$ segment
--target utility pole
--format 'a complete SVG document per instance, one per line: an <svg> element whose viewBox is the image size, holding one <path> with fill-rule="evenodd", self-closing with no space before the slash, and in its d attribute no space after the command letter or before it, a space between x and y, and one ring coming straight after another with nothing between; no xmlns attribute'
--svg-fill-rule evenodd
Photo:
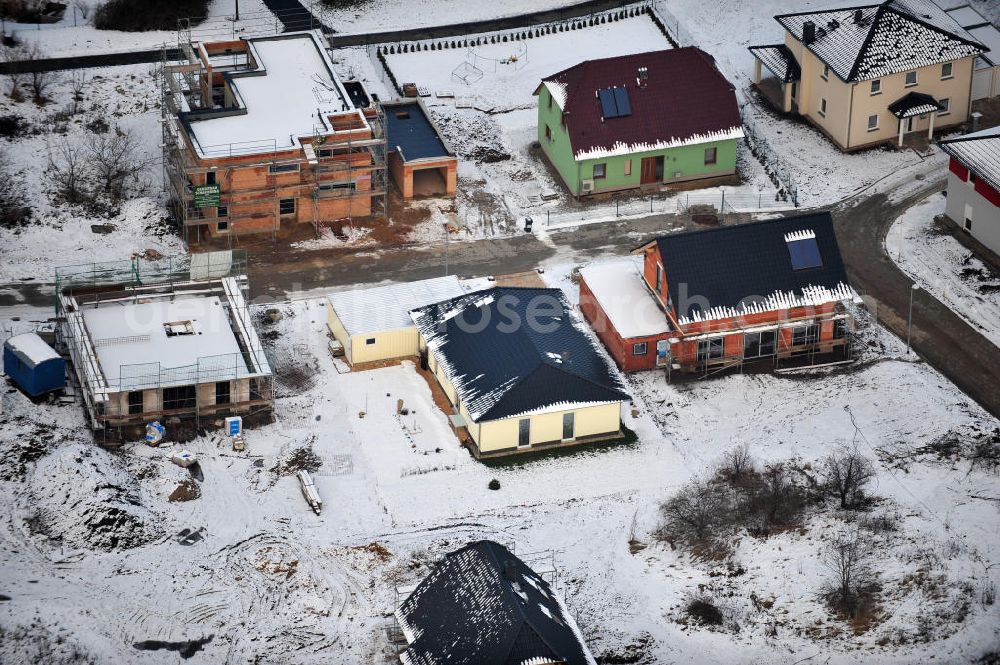
<svg viewBox="0 0 1000 665"><path fill-rule="evenodd" d="M239 0L235 0L235 16L234 20L238 21L240 20L239 13Z"/></svg>
<svg viewBox="0 0 1000 665"><path fill-rule="evenodd" d="M908 317L907 334L907 354L909 357L911 350L912 315L914 295L921 287L915 283L911 286Z"/></svg>

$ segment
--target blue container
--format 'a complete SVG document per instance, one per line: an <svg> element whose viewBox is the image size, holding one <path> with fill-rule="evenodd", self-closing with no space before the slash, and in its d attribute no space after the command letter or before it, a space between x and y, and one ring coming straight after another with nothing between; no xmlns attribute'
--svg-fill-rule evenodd
<svg viewBox="0 0 1000 665"><path fill-rule="evenodd" d="M65 387L65 362L41 337L34 333L26 333L9 338L4 344L3 353L4 372L11 378L18 387L31 397L35 397L51 391L58 390Z"/></svg>

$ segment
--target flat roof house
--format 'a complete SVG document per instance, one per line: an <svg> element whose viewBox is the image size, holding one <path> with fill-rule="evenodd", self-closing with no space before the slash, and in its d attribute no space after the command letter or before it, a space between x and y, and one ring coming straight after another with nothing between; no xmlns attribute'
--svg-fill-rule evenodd
<svg viewBox="0 0 1000 665"><path fill-rule="evenodd" d="M851 317L844 304L857 296L848 283L829 213L821 213L662 236L634 250L642 259L641 272L630 262L591 266L581 271L580 308L617 364L626 371L658 368L705 375L760 360L776 366L782 361L809 362L847 360ZM652 307L661 313L657 323Z"/></svg>
<svg viewBox="0 0 1000 665"><path fill-rule="evenodd" d="M950 157L946 205L946 215L990 250L1000 255L1000 127L994 127L957 138L941 141L940 146Z"/></svg>
<svg viewBox="0 0 1000 665"><path fill-rule="evenodd" d="M187 62L166 66L163 95L163 150L171 206L191 243L236 233L275 233L283 226L306 223L316 226L344 218L384 217L386 190L386 140L382 112L357 81L343 82L336 73L320 34L308 31L265 37L180 45Z"/></svg>
<svg viewBox="0 0 1000 665"><path fill-rule="evenodd" d="M355 289L333 293L327 297L328 328L336 340L342 345L346 359L352 364L358 364L407 357L416 357L419 353L417 328L409 314L412 309L460 296L466 293L456 276L449 276L364 289Z"/></svg>
<svg viewBox="0 0 1000 665"><path fill-rule="evenodd" d="M622 437L621 407L630 398L615 370L600 351L559 289L500 287L465 295L414 310L411 315L419 330L421 362L434 374L454 408L453 422L466 428L472 440L471 449L476 457L497 456L546 448Z"/></svg>
<svg viewBox="0 0 1000 665"><path fill-rule="evenodd" d="M887 0L879 4L829 10L778 15L774 17L785 31L784 43L749 47L756 59L754 81L763 95L782 111L802 115L823 132L841 149L847 151L889 142L901 144L906 134L921 132L932 138L934 129L963 124L970 116L976 58L988 49L931 0ZM762 77L763 69L772 76Z"/></svg>
<svg viewBox="0 0 1000 665"><path fill-rule="evenodd" d="M121 264L103 264L76 274L59 273L58 308L61 317L60 340L67 349L83 395L91 425L96 429L139 424L171 417L194 418L269 414L273 405L272 370L257 333L246 301L247 283L244 275L200 276L196 261L189 272L157 276L144 274L134 263L131 276L128 261Z"/></svg>
<svg viewBox="0 0 1000 665"><path fill-rule="evenodd" d="M396 610L395 616L408 646L399 656L403 665L508 665L512 663L538 665L591 665L595 663L572 616L546 580L505 547L493 541L480 540L447 554Z"/></svg>
<svg viewBox="0 0 1000 665"><path fill-rule="evenodd" d="M719 72L712 57L695 46L595 60L589 60L543 79L535 93L538 98L538 140L545 155L573 196L646 187L659 188L664 184L735 175L738 144L744 134L733 85Z"/></svg>
<svg viewBox="0 0 1000 665"><path fill-rule="evenodd" d="M457 186L457 157L433 120L423 102L418 97L383 103L387 126L388 156L390 173L403 198L408 199L417 196L454 196Z"/></svg>

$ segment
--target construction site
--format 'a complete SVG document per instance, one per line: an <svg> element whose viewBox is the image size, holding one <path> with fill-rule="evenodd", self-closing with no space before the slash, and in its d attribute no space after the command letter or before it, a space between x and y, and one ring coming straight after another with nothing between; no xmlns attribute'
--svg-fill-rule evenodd
<svg viewBox="0 0 1000 665"><path fill-rule="evenodd" d="M162 136L164 179L172 213L179 224L185 241L191 245L243 234L271 234L273 238L283 228L309 223L318 235L325 224L349 224L356 219L385 219L387 212L386 122L381 107L358 80L341 81L333 66L322 34L312 31L214 41L195 41L189 28L178 30L178 51L184 56L181 62L169 61L164 49L162 85Z"/></svg>
<svg viewBox="0 0 1000 665"><path fill-rule="evenodd" d="M201 427L204 419L216 420L228 415L266 416L272 412L274 396L272 367L254 327L247 299L246 256L242 251L223 251L149 260L137 256L128 261L57 268L56 276L57 347L69 358L75 387L82 396L89 425L96 431L144 424L154 419L193 418L196 427Z"/></svg>

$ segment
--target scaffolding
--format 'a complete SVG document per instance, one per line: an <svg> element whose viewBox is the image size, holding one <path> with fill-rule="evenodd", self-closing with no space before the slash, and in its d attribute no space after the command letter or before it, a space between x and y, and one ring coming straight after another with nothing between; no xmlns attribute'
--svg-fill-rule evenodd
<svg viewBox="0 0 1000 665"><path fill-rule="evenodd" d="M249 303L245 252L226 251L156 259L135 256L129 261L86 264L56 269L56 294L57 346L70 360L73 379L84 400L90 426L96 431L145 423L153 419L174 417L193 418L198 428L203 418L231 415L253 416L272 412L274 395L272 364L256 332ZM236 345L234 352L194 357L184 364L159 362L155 347L149 361L105 368L100 360L103 352L110 349L150 343L152 336L140 330L123 329L120 336L96 338L86 322L88 312L118 305L127 321L130 306L172 302L178 298L218 298L225 323L231 328Z"/></svg>
<svg viewBox="0 0 1000 665"><path fill-rule="evenodd" d="M275 239L284 215L293 214L299 223L310 222L317 237L328 223L353 224L356 219L385 219L388 213L387 137L384 112L378 103L369 101L367 106L329 114L314 126L311 136L297 136L297 146L278 146L274 139L260 140L250 136L244 142L201 146L191 134L189 118L232 114L241 110L238 95L231 89L226 75L220 87L217 75L258 69L245 39L201 43L193 41L190 26L182 23L178 30L176 52L182 56L178 62L169 59L175 52L164 45L161 66L161 112L164 182L172 217L178 222L184 242L192 244L205 240L204 236L226 235L231 248L235 236L243 232L270 232ZM218 206L199 207L194 188L210 181L220 187ZM283 211L282 200L295 199L294 213ZM309 212L300 213L301 202L310 201ZM246 177L263 171L265 177ZM322 89L313 90L319 100ZM326 58L330 50L321 45Z"/></svg>

